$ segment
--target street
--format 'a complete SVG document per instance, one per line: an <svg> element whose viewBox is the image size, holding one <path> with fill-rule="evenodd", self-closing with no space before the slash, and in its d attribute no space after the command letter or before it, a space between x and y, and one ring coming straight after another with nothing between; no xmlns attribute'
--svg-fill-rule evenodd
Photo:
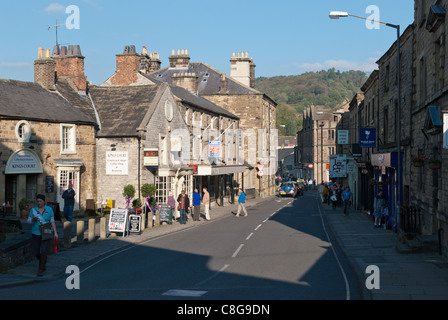
<svg viewBox="0 0 448 320"><path fill-rule="evenodd" d="M0 296L4 299L40 299L45 291L45 299L82 300L110 299L131 300L303 300L353 300L362 299L357 278L332 240L319 209L315 193L306 193L304 197L290 198L277 198L273 201L265 201L248 209L248 217L235 218L234 213L196 228L188 229L133 245L104 256L79 267L79 289L68 289L67 285L72 279L70 274L53 281L46 281L35 284L1 289Z"/></svg>

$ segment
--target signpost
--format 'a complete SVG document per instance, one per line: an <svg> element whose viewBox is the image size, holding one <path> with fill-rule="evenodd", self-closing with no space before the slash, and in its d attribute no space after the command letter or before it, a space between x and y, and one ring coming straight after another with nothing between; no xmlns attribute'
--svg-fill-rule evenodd
<svg viewBox="0 0 448 320"><path fill-rule="evenodd" d="M124 237L126 233L127 220L128 210L126 209L117 209L113 208L110 213L109 226L109 232L122 232Z"/></svg>

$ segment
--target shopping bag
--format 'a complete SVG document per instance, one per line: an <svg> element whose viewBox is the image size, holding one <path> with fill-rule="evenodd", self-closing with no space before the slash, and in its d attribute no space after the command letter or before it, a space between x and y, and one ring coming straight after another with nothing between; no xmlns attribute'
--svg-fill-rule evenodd
<svg viewBox="0 0 448 320"><path fill-rule="evenodd" d="M54 248L53 253L57 253L58 251L58 239L57 236L54 240Z"/></svg>

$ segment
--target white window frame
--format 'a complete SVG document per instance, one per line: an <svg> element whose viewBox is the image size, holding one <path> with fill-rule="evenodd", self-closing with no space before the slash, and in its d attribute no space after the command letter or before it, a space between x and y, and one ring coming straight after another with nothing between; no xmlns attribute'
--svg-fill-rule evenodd
<svg viewBox="0 0 448 320"><path fill-rule="evenodd" d="M76 154L76 125L72 124L61 124L60 129L61 144L60 145L60 153L63 154ZM68 134L66 135L65 133L65 129L68 129Z"/></svg>
<svg viewBox="0 0 448 320"><path fill-rule="evenodd" d="M20 120L16 125L15 130L15 134L18 140L18 142L24 143L25 142L29 142L31 135L31 127L28 121L24 120Z"/></svg>

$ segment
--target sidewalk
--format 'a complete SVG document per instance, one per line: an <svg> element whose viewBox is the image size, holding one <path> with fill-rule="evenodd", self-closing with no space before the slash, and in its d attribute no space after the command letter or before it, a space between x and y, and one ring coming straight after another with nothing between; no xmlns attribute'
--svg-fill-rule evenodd
<svg viewBox="0 0 448 320"><path fill-rule="evenodd" d="M329 230L353 267L359 277L364 293L364 299L383 300L443 300L448 299L448 261L436 253L399 253L396 248L398 242L398 235L391 230L374 228L371 217L358 211L351 210L348 218L344 217L341 209L333 210L330 206L319 204L320 211L324 217ZM75 265L79 266L103 255L143 241L188 228L193 228L205 224L212 223L237 211L237 204L230 204L226 203L223 207L215 206L210 211L212 221L193 221L189 219L186 225L180 225L177 221L172 224L144 230L140 235L132 234L125 237L113 236L106 239L80 245L75 244L69 249L62 248L57 254L49 256L45 275L40 278L36 276L37 268L37 260L15 268L11 270L6 274L0 274L0 287L19 285L56 278L64 274L67 265ZM376 265L380 271L380 289L374 289L368 290L365 286L365 281L370 274L365 273L368 265ZM253 199L247 201L246 207L250 207L264 201L271 201L275 196L262 199ZM314 190L307 193L312 193L318 195Z"/></svg>
<svg viewBox="0 0 448 320"><path fill-rule="evenodd" d="M342 208L332 209L331 205L320 204L321 211L328 223L328 227L358 275L364 292L364 298L368 300L448 300L448 260L437 253L400 253L396 248L401 245L398 239L398 234L393 231L380 228L374 228L372 217L358 211L351 209L348 217L344 217ZM365 283L371 272L366 273L366 269L370 264L379 267L380 279L380 289L367 289Z"/></svg>
<svg viewBox="0 0 448 320"><path fill-rule="evenodd" d="M112 234L109 238L86 243L80 245L72 241L72 247L68 249L63 248L61 241L59 246L60 250L57 254L52 254L48 256L46 271L43 277L37 277L37 271L38 263L37 259L25 264L9 270L5 273L0 273L0 288L25 284L53 279L65 274L66 267L70 265L80 266L101 256L123 248L130 245L134 245L169 233L196 227L214 222L237 211L237 204L224 203L223 207L215 205L210 210L211 221L205 221L203 213L201 213L201 221L193 221L190 215L187 224L181 225L178 221L174 221L171 225L166 224L161 226L150 229L146 229L140 234L131 234L124 237L118 235ZM246 208L248 208L264 201L272 200L276 196L272 196L267 198L247 199ZM58 234L62 237L63 233L63 225L57 221ZM32 235L28 225L24 226L24 231ZM98 224L97 222L96 227L96 234L99 235Z"/></svg>

